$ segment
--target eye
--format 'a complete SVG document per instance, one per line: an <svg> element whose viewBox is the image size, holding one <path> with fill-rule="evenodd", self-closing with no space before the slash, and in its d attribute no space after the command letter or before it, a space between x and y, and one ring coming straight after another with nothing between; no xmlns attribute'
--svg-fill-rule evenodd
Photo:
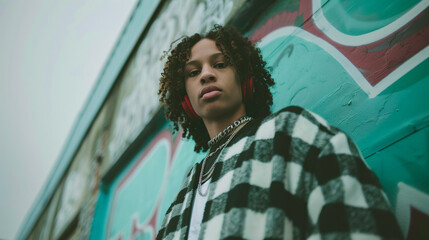
<svg viewBox="0 0 429 240"><path fill-rule="evenodd" d="M188 73L188 77L194 77L198 75L199 73L199 71L197 70L193 70Z"/></svg>
<svg viewBox="0 0 429 240"><path fill-rule="evenodd" d="M215 64L214 67L215 68L221 69L227 67L227 65L223 62L219 62Z"/></svg>

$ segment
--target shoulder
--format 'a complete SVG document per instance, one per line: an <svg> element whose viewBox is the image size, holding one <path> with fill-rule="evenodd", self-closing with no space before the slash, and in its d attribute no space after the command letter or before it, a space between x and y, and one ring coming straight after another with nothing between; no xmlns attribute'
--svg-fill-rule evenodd
<svg viewBox="0 0 429 240"><path fill-rule="evenodd" d="M267 135L269 131L273 137L277 133L281 133L293 137L301 138L304 141L309 143L314 141L314 138L329 138L341 131L332 126L323 118L317 114L298 106L288 106L264 118L258 127L258 132Z"/></svg>
<svg viewBox="0 0 429 240"><path fill-rule="evenodd" d="M267 126L271 126L274 140L283 143L288 143L296 149L312 149L312 152L316 155L313 157L336 156L348 156L355 157L359 159L364 159L357 145L346 133L334 126L329 124L324 118L313 112L298 106L290 106L280 110L277 112L272 114L263 120L258 130L260 133L267 131Z"/></svg>
<svg viewBox="0 0 429 240"><path fill-rule="evenodd" d="M285 121L292 125L299 124L303 124L309 126L311 125L323 128L326 128L326 130L330 130L334 132L338 130L333 127L323 118L317 114L311 111L298 106L288 106L268 116L265 120L274 119L277 121Z"/></svg>

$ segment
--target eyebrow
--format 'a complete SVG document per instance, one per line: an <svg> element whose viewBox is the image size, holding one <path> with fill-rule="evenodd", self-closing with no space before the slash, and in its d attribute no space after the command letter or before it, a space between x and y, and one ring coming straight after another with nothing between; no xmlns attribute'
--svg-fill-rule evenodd
<svg viewBox="0 0 429 240"><path fill-rule="evenodd" d="M224 54L220 52L218 53L213 54L210 56L209 57L210 60L216 59L220 56L223 56ZM199 61L197 60L192 60L194 61L190 61L185 64L185 68L189 65L198 65Z"/></svg>

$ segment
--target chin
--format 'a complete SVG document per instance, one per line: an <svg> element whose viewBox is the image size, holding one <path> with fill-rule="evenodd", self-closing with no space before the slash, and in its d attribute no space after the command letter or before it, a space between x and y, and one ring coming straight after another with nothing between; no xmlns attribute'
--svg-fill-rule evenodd
<svg viewBox="0 0 429 240"><path fill-rule="evenodd" d="M231 116L240 111L240 104L239 106L225 105L213 105L215 106L210 106L210 108L206 108L203 114L199 115L203 118L211 119L220 118L227 116Z"/></svg>

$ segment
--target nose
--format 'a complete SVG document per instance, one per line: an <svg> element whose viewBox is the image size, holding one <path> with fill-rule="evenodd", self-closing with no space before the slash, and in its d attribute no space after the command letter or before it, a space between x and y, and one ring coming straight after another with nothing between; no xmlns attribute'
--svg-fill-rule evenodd
<svg viewBox="0 0 429 240"><path fill-rule="evenodd" d="M213 70L214 70L211 66L205 65L202 70L201 75L201 76L200 80L202 84L213 81L215 81L216 77L216 76Z"/></svg>

